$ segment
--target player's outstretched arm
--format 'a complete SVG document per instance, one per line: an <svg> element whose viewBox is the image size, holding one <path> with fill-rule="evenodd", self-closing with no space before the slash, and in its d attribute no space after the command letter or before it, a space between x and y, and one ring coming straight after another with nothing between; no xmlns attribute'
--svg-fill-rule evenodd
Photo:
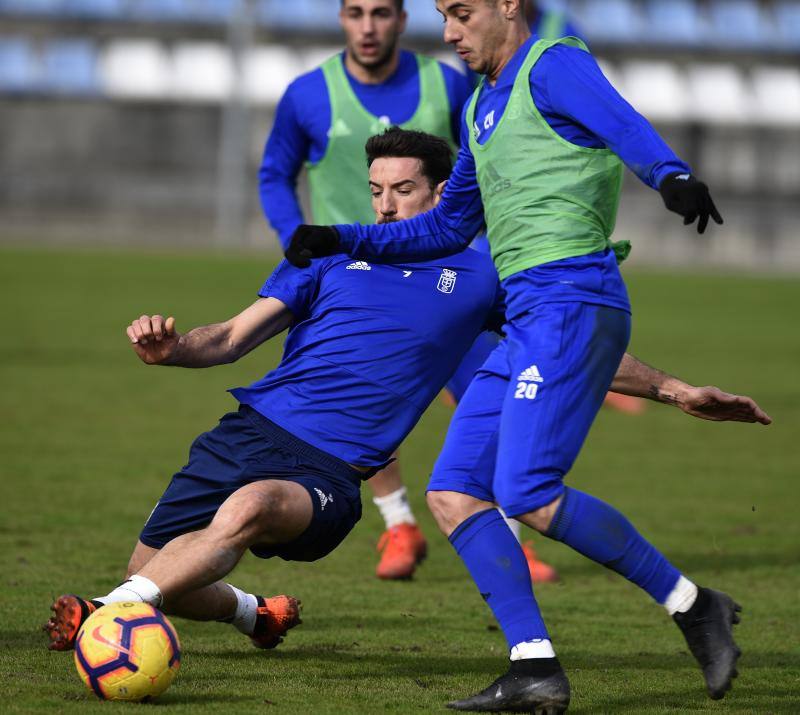
<svg viewBox="0 0 800 715"><path fill-rule="evenodd" d="M302 268L309 267L311 259L341 253L354 257L379 262L395 262L427 260L450 255L465 249L484 224L483 207L475 170L474 160L468 148L462 148L439 203L434 209L409 219L389 223L370 225L353 224L330 226L302 225L294 232L285 256L292 265Z"/></svg>
<svg viewBox="0 0 800 715"><path fill-rule="evenodd" d="M696 387L646 364L626 352L623 358L611 386L612 391L624 394L647 398L655 401L673 405L690 415L703 419L714 421L723 421L756 422L767 425L772 422L771 418L749 397L727 393L714 386Z"/></svg>
<svg viewBox="0 0 800 715"><path fill-rule="evenodd" d="M227 321L198 327L182 335L176 331L174 317L142 315L128 326L126 332L133 348L139 358L147 364L201 368L234 362L265 341L287 328L292 320L292 314L282 301L272 297L260 299L236 316Z"/></svg>
<svg viewBox="0 0 800 715"><path fill-rule="evenodd" d="M710 219L721 225L723 220L710 195L708 187L692 175L690 167L675 154L647 120L628 103L609 82L592 56L575 47L558 45L546 51L531 74L531 92L550 113L570 119L613 151L646 184L659 191L667 208L683 217L685 226L697 222L697 231L704 234Z"/></svg>

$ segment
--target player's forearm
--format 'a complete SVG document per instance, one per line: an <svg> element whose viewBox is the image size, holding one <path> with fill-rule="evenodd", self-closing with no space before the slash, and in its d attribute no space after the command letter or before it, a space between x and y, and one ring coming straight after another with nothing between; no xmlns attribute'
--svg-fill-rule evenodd
<svg viewBox="0 0 800 715"><path fill-rule="evenodd" d="M689 385L681 380L641 361L632 355L626 353L623 358L611 385L611 390L618 393L645 398L667 404L679 405L683 400Z"/></svg>
<svg viewBox="0 0 800 715"><path fill-rule="evenodd" d="M192 368L204 368L233 362L239 358L243 351L232 339L232 330L228 322L197 327L180 336L175 349L170 357L161 364L165 365Z"/></svg>
<svg viewBox="0 0 800 715"><path fill-rule="evenodd" d="M471 218L454 217L441 215L441 209L437 208L414 218L393 223L374 225L353 224L336 226L343 252L353 257L377 261L394 262L427 260L454 254L465 249L482 225L482 218L478 221ZM482 217L482 208L479 212Z"/></svg>
<svg viewBox="0 0 800 715"><path fill-rule="evenodd" d="M462 149L440 202L434 209L411 219L385 224L367 226L358 224L336 226L342 251L354 257L378 261L396 262L432 259L453 254L466 248L483 225L484 221L480 191L475 174L474 163L468 149Z"/></svg>
<svg viewBox="0 0 800 715"><path fill-rule="evenodd" d="M531 75L531 90L535 101L543 103L545 110L570 119L592 134L604 145L613 151L641 180L652 188L658 189L662 180L671 173L691 173L691 168L677 156L647 120L632 107L607 80L591 55L576 48L557 46L544 54ZM543 89L546 96L538 97ZM546 82L540 81L544 75Z"/></svg>

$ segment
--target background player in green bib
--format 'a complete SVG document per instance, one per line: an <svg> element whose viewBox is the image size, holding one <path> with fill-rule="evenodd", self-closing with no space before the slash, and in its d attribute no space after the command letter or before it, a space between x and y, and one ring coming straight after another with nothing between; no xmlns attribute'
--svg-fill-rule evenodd
<svg viewBox="0 0 800 715"><path fill-rule="evenodd" d="M449 254L466 244L484 219L494 261L506 292L507 336L477 374L458 407L428 489L428 503L501 626L509 646L510 670L478 695L449 704L459 710L564 712L570 700L569 684L557 659L529 583L522 577L524 566L519 547L491 504L629 579L671 613L700 665L711 697L720 699L730 687L740 652L731 636L739 607L725 594L696 586L647 541L622 514L598 499L564 485L563 480L575 460L626 347L630 331L630 304L617 265L630 247L611 244L624 162L647 184L660 191L667 207L704 232L710 218L723 222L707 190L650 126L610 85L580 40L533 41L519 0L437 0L437 8L445 19L444 37L471 68L484 76L466 111L459 158L438 207L419 217L387 226L299 227L286 256L300 266L314 257L340 252L374 261Z"/></svg>

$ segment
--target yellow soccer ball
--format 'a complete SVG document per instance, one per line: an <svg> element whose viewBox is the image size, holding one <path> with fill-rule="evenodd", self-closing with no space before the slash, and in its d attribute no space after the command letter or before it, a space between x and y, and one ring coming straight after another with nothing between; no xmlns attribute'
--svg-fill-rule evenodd
<svg viewBox="0 0 800 715"><path fill-rule="evenodd" d="M174 679L180 666L180 644L174 627L160 611L146 603L119 602L102 607L90 615L79 630L75 643L74 658L79 675L90 690L103 700L141 701L157 697L167 689Z"/></svg>

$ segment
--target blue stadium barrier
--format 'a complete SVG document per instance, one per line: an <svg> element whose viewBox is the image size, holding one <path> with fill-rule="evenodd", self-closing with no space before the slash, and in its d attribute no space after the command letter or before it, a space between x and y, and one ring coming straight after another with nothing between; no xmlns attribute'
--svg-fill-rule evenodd
<svg viewBox="0 0 800 715"><path fill-rule="evenodd" d="M775 3L774 11L774 15L777 27L777 35L782 45L791 49L797 50L800 49L800 3L796 0L783 0L785 1Z"/></svg>
<svg viewBox="0 0 800 715"><path fill-rule="evenodd" d="M97 51L93 42L85 39L61 39L49 41L44 47L42 84L44 89L56 93L90 95L99 93L101 89L97 64Z"/></svg>
<svg viewBox="0 0 800 715"><path fill-rule="evenodd" d="M20 93L36 91L40 88L38 58L34 48L26 37L0 37L0 92L9 92Z"/></svg>
<svg viewBox="0 0 800 715"><path fill-rule="evenodd" d="M261 0L258 11L259 20L267 26L278 29L301 30L334 31L339 28L338 19L339 3L332 0L292 0L288 6L286 0Z"/></svg>
<svg viewBox="0 0 800 715"><path fill-rule="evenodd" d="M57 16L62 13L63 5L63 0L0 0L0 13L10 13L23 15L52 16Z"/></svg>
<svg viewBox="0 0 800 715"><path fill-rule="evenodd" d="M629 42L637 42L644 39L636 5L630 0L586 0L582 11L576 18L590 40Z"/></svg>
<svg viewBox="0 0 800 715"><path fill-rule="evenodd" d="M711 38L715 44L726 47L735 47L750 48L769 45L771 41L770 34L766 32L764 19L757 0L712 0L709 7L709 11L712 25Z"/></svg>
<svg viewBox="0 0 800 715"><path fill-rule="evenodd" d="M71 16L89 19L106 20L127 19L127 8L128 4L127 0L63 0L63 5L64 13Z"/></svg>
<svg viewBox="0 0 800 715"><path fill-rule="evenodd" d="M435 3L430 0L405 0L404 6L408 14L408 23L407 32L411 35L440 38L442 37L443 29L443 24L442 17L436 10Z"/></svg>
<svg viewBox="0 0 800 715"><path fill-rule="evenodd" d="M191 0L132 0L129 6L129 14L133 19L145 21L166 22L184 21L192 18L193 14Z"/></svg>
<svg viewBox="0 0 800 715"><path fill-rule="evenodd" d="M205 22L226 22L233 16L242 0L189 0L192 7L192 15L194 19Z"/></svg>
<svg viewBox="0 0 800 715"><path fill-rule="evenodd" d="M698 44L702 38L702 26L695 0L651 0L647 7L647 33L648 37L663 43L693 45Z"/></svg>

